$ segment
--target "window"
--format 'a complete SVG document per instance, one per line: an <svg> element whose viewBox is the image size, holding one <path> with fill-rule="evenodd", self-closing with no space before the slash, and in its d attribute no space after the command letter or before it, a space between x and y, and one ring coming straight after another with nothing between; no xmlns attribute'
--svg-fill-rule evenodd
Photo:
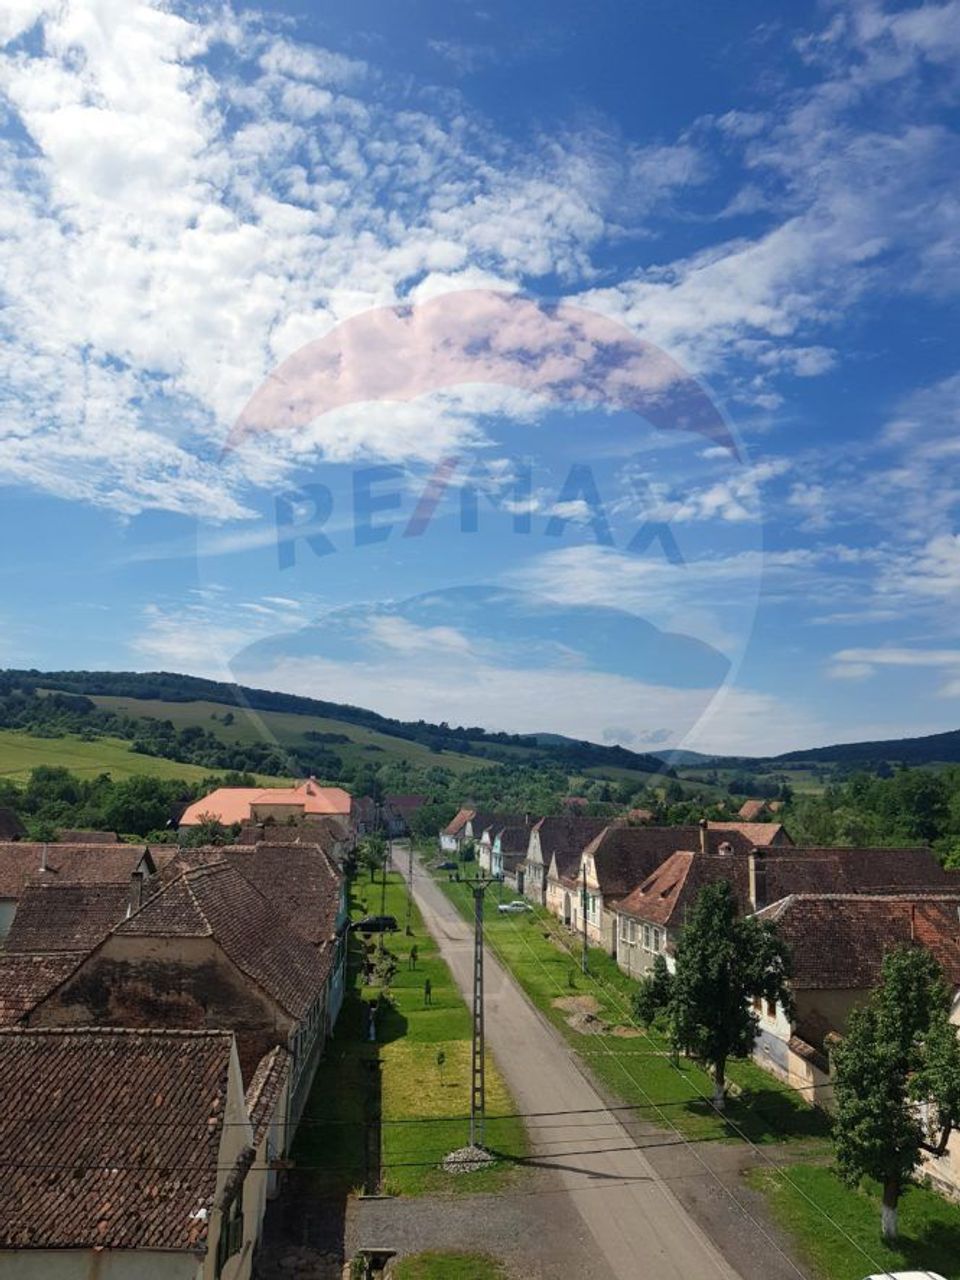
<svg viewBox="0 0 960 1280"><path fill-rule="evenodd" d="M243 1239L242 1188L230 1208L222 1217L217 1248L216 1267L216 1277L220 1276L227 1261L242 1248Z"/></svg>
<svg viewBox="0 0 960 1280"><path fill-rule="evenodd" d="M629 940L630 944L635 945L637 940L637 926L635 921L630 921L629 926Z"/></svg>
<svg viewBox="0 0 960 1280"><path fill-rule="evenodd" d="M651 950L651 930L650 926L645 924L643 927L643 948L648 951Z"/></svg>
<svg viewBox="0 0 960 1280"><path fill-rule="evenodd" d="M621 941L626 942L628 939L628 922L625 916L620 916L620 937Z"/></svg>
<svg viewBox="0 0 960 1280"><path fill-rule="evenodd" d="M656 927L654 927L652 931L653 939L653 948L654 952L660 952L663 948L664 934L662 930Z"/></svg>

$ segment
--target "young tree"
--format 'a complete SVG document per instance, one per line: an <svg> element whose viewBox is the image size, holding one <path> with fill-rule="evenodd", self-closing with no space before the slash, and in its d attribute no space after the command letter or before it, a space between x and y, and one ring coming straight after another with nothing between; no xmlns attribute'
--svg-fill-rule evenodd
<svg viewBox="0 0 960 1280"><path fill-rule="evenodd" d="M652 970L640 980L633 997L633 1010L638 1021L649 1027L668 1011L673 989L673 980L666 963L665 956L661 953L656 956Z"/></svg>
<svg viewBox="0 0 960 1280"><path fill-rule="evenodd" d="M730 1057L748 1057L757 1036L758 1019L750 1004L757 998L781 1003L790 1012L793 1002L787 984L790 970L788 952L771 925L750 919L738 919L736 902L729 882L720 881L701 890L678 941L669 1012L679 1046L708 1064L715 1078L714 1106L723 1111L726 1065Z"/></svg>
<svg viewBox="0 0 960 1280"><path fill-rule="evenodd" d="M865 1006L851 1014L846 1034L834 1053L836 1110L834 1138L839 1173L852 1186L865 1177L875 1178L882 1186L882 1236L889 1241L897 1238L899 1199L924 1150L942 1156L954 1127L960 1122L960 1041L949 1019L951 999L935 959L925 949L904 947L890 952L884 959L882 982ZM919 1107L926 1103L927 1125Z"/></svg>
<svg viewBox="0 0 960 1280"><path fill-rule="evenodd" d="M358 860L360 864L368 869L372 883L375 879L377 874L384 867L387 851L387 842L381 834L372 834L364 839L361 843L358 850Z"/></svg>

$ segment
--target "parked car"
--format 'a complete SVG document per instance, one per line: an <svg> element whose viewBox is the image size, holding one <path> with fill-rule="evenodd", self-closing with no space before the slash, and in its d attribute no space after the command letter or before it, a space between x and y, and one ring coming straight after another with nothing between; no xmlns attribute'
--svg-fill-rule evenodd
<svg viewBox="0 0 960 1280"><path fill-rule="evenodd" d="M460 865L456 862L450 860L439 863L437 869L441 871L450 871L457 870Z"/></svg>
<svg viewBox="0 0 960 1280"><path fill-rule="evenodd" d="M387 915L373 915L351 923L351 929L363 933L377 933L394 932L398 931L398 925L395 917Z"/></svg>
<svg viewBox="0 0 960 1280"><path fill-rule="evenodd" d="M865 1278L865 1280L945 1280L940 1274L927 1271L908 1271L895 1273L889 1272L874 1274Z"/></svg>
<svg viewBox="0 0 960 1280"><path fill-rule="evenodd" d="M498 904L497 908L498 912L505 914L522 913L533 909L530 903L521 899L516 899L510 902Z"/></svg>

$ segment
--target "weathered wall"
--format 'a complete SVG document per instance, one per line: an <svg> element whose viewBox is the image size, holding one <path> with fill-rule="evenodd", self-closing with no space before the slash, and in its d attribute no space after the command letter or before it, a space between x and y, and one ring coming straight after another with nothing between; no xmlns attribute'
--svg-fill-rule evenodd
<svg viewBox="0 0 960 1280"><path fill-rule="evenodd" d="M113 1251L76 1250L0 1250L0 1272L5 1280L114 1280L200 1280L204 1275L200 1261L195 1255L143 1250Z"/></svg>
<svg viewBox="0 0 960 1280"><path fill-rule="evenodd" d="M29 1014L29 1026L94 1025L188 1029L219 1028L235 1030L245 1079L249 1079L263 1054L277 1042L286 1045L292 1024L279 1007L231 964L212 939L149 938L113 936L91 955L80 969Z"/></svg>
<svg viewBox="0 0 960 1280"><path fill-rule="evenodd" d="M17 901L13 899L0 900L0 944L4 941L9 933L17 907Z"/></svg>

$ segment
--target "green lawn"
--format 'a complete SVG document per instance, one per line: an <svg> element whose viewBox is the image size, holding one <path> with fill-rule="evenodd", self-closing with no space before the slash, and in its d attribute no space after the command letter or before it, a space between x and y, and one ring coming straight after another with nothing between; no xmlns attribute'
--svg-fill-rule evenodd
<svg viewBox="0 0 960 1280"><path fill-rule="evenodd" d="M95 694L90 700L103 709L132 716L169 720L179 729L197 725L212 732L226 743L276 742L282 746L325 745L311 742L305 735L309 732L334 733L350 739L347 743L334 742L327 745L348 763L366 762L377 765L395 761L406 761L412 766L426 768L439 765L458 773L490 765L481 758L450 752L436 753L424 745L339 720L287 712L253 711L208 701L174 702ZM227 726L221 721L228 712L233 713L233 722Z"/></svg>
<svg viewBox="0 0 960 1280"><path fill-rule="evenodd" d="M900 1241L895 1248L886 1247L880 1239L880 1196L877 1188L852 1191L843 1185L831 1169L819 1166L797 1165L778 1170L756 1170L747 1175L750 1183L764 1192L779 1223L794 1237L802 1254L821 1280L860 1280L868 1274L902 1270L935 1272L951 1280L960 1280L960 1208L926 1188L911 1187L902 1198L900 1212Z"/></svg>
<svg viewBox="0 0 960 1280"><path fill-rule="evenodd" d="M166 779L173 778L196 782L219 771L213 769L131 752L129 741L107 737L86 741L75 735L65 735L59 738L36 737L21 731L0 729L0 776L14 782L25 782L34 768L41 766L63 766L79 777L93 778L107 772L116 781L132 776L145 775ZM261 781L266 785L278 780L262 777Z"/></svg>
<svg viewBox="0 0 960 1280"><path fill-rule="evenodd" d="M503 1280L507 1273L501 1264L488 1256L471 1253L429 1252L403 1258L392 1270L393 1280Z"/></svg>
<svg viewBox="0 0 960 1280"><path fill-rule="evenodd" d="M405 937L406 891L401 876L389 876L385 911L397 917L402 931L388 938L387 945L397 957L400 965L391 984L389 1013L379 1019L377 1045L366 1041L367 1004L380 990L360 985L361 939L354 934L351 955L352 984L325 1059L321 1064L296 1142L295 1160L315 1170L317 1190L349 1190L362 1187L366 1181L364 1080L372 1079L382 1107L382 1190L409 1195L438 1191L494 1191L510 1184L517 1176L516 1160L527 1152L524 1128L493 1060L487 1059L487 1147L504 1157L485 1170L454 1176L437 1168L444 1155L468 1142L470 1016L448 969L415 907L412 916L413 937ZM381 887L361 877L353 885L352 911L355 917L380 910ZM424 979L432 983L432 1006L424 1006ZM411 945L419 949L416 970L407 966ZM438 1051L446 1057L441 1067L437 1060Z"/></svg>
<svg viewBox="0 0 960 1280"><path fill-rule="evenodd" d="M485 925L487 941L542 1012L553 1022L600 1082L645 1120L677 1129L688 1138L734 1140L743 1136L760 1143L807 1139L819 1148L828 1130L824 1114L806 1104L798 1094L749 1061L731 1062L727 1075L739 1096L729 1098L726 1118L719 1116L709 1103L713 1083L697 1064L682 1058L678 1066L672 1064L665 1039L653 1031L639 1034L630 1014L630 1000L636 984L618 969L614 960L602 950L590 949L588 976L579 972L579 944L550 913L537 909L522 915L502 916L496 912L496 890L490 890L486 906ZM566 1011L555 1006L554 999L582 995L594 997L599 1018L614 1027L632 1029L634 1034L585 1035L569 1026ZM451 883L442 872L436 881L466 917L472 910L472 899L466 886Z"/></svg>

